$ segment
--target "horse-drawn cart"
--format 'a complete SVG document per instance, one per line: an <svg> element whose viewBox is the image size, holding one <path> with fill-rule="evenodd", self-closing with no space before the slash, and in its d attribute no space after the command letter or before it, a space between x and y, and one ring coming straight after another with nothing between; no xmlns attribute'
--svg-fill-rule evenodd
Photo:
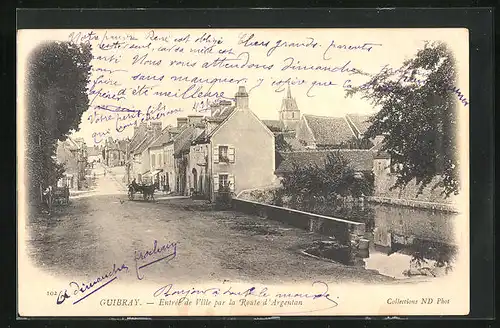
<svg viewBox="0 0 500 328"><path fill-rule="evenodd" d="M138 193L142 193L143 199L144 200L148 201L149 200L154 200L154 192L157 187L157 185L156 184L150 185L146 185L130 184L128 188L128 196L129 200L134 200L135 198L135 194Z"/></svg>

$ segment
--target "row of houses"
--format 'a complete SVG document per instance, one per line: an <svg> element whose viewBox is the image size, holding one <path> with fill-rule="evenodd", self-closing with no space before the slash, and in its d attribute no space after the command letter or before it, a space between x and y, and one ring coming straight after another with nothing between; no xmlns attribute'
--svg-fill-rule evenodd
<svg viewBox="0 0 500 328"><path fill-rule="evenodd" d="M129 183L135 178L137 182L147 184L156 183L160 190L185 195L198 194L212 200L220 187L227 186L236 194L244 190L269 186L278 184L281 175L291 169L291 162L322 162L331 149L341 149L359 172L372 170L379 140L371 139L365 149L345 149L359 141L364 140L363 135L369 125L367 116L349 115L342 117L332 117L308 115L302 115L289 88L279 111L279 120L260 120L250 108L248 94L242 85L235 95L235 101L222 101L210 106L210 116L193 115L177 118L177 125L163 127L161 122L142 123L134 128L134 136L124 143L125 155L121 154L114 156L120 158L125 157L126 177ZM275 140L281 134L290 146L287 151L276 151Z"/></svg>
<svg viewBox="0 0 500 328"><path fill-rule="evenodd" d="M265 185L274 180L275 156L274 133L250 110L248 95L244 87L240 87L235 96L235 102L223 101L210 108L211 116L192 115L177 118L177 125L163 128L160 122L153 122L148 125L142 124L135 128L133 136L130 141L126 167L128 182L135 178L139 183L157 183L160 190L187 195L196 193L213 200L220 187L224 186L236 193L242 190Z"/></svg>
<svg viewBox="0 0 500 328"><path fill-rule="evenodd" d="M102 162L108 166L125 166L126 182L130 183L134 178L138 183L157 184L159 190L184 195L197 194L212 201L220 187L228 187L237 194L244 190L278 185L281 177L294 168L294 164L301 166L311 164L323 165L332 149L339 151L356 172L373 172L375 180L375 196L395 198L413 198L418 187L414 186L403 192L389 190L395 181L396 173L388 154L380 151L383 137L365 138L365 134L370 125L369 116L352 114L336 117L302 114L289 87L281 105L278 120L261 120L251 110L248 95L244 87L239 87L233 102L224 100L209 107L210 116L194 115L177 118L177 125L163 127L161 122L142 123L134 128L133 137L122 140L107 139L103 145L86 148L85 157L89 162ZM75 141L68 139L65 144L68 149L81 149L83 140ZM439 199L439 195L434 191L424 198L434 201ZM286 149L277 149L278 137L287 143Z"/></svg>
<svg viewBox="0 0 500 328"><path fill-rule="evenodd" d="M83 138L73 138L69 137L63 141L58 141L56 151L56 159L58 163L64 164L65 170L64 177L57 182L57 187L68 187L74 190L78 190L83 189L86 178L86 171L88 158L87 147Z"/></svg>

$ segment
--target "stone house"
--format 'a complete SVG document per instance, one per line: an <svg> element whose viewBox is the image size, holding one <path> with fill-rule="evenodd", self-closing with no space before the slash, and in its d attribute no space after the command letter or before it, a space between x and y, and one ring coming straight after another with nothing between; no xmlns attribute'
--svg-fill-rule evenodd
<svg viewBox="0 0 500 328"><path fill-rule="evenodd" d="M145 123L141 123L138 127L134 127L134 134L129 143L127 148L126 155L127 159L125 163L126 169L126 175L127 183L130 183L134 178L139 183L151 183L152 181L149 148L148 148L154 139L158 138L162 130L161 122L152 122L148 125Z"/></svg>
<svg viewBox="0 0 500 328"><path fill-rule="evenodd" d="M165 168L168 174L168 178L171 183L169 191L184 195L188 195L190 192L190 187L187 179L188 175L187 171L189 166L189 152L191 142L201 134L205 126L203 123L203 116L197 115L190 115L185 118L178 118L178 123L177 128L179 133L172 138L166 145L165 150L167 156Z"/></svg>
<svg viewBox="0 0 500 328"><path fill-rule="evenodd" d="M177 192L180 190L179 183L179 178L177 175L176 161L174 156L175 152L179 150L179 143L186 135L186 129L188 129L188 117L177 117L177 126L171 129L171 136L167 142L162 145L164 157L163 173L168 187L165 191L172 192Z"/></svg>
<svg viewBox="0 0 500 328"><path fill-rule="evenodd" d="M87 147L87 157L88 163L92 164L93 163L100 163L102 160L103 148L98 146L95 146L91 147Z"/></svg>
<svg viewBox="0 0 500 328"><path fill-rule="evenodd" d="M240 86L235 96L235 105L225 104L212 108L212 117L205 119L205 129L191 144L189 153L188 168L188 185L196 192L203 195L210 200L214 200L220 187L227 186L236 194L244 190L268 186L275 180L274 170L275 164L275 147L274 134L251 110L249 106L249 97L244 87Z"/></svg>
<svg viewBox="0 0 500 328"><path fill-rule="evenodd" d="M168 174L166 174L165 166L168 159L165 149L166 144L176 135L175 127L168 126L163 129L158 137L152 141L148 148L149 148L149 153L151 157L150 162L150 171L153 178L153 183L158 183L158 189L164 191L169 191L169 185Z"/></svg>
<svg viewBox="0 0 500 328"><path fill-rule="evenodd" d="M104 161L107 166L112 167L121 166L125 165L126 157L126 140L114 140L111 136L109 138L105 140L104 151Z"/></svg>
<svg viewBox="0 0 500 328"><path fill-rule="evenodd" d="M140 154L140 166L141 182L147 184L152 184L154 179L153 174L151 170L151 158L150 147L151 143L161 135L162 129L162 122L151 122L148 126L145 140L139 147L135 149L135 154Z"/></svg>

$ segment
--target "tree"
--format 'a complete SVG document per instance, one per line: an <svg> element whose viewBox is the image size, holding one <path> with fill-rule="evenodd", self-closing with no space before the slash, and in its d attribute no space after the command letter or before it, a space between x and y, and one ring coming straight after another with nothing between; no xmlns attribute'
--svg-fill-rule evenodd
<svg viewBox="0 0 500 328"><path fill-rule="evenodd" d="M459 164L457 158L457 143L456 136L457 126L456 99L453 92L456 80L454 55L443 42L425 43L424 48L417 51L416 55L403 63L402 67L395 69L384 67L379 73L374 75L364 84L347 90L346 97L360 94L362 98L371 101L373 105L381 107L380 111L371 118L371 125L365 134L367 138L384 135L384 143L381 149L390 153L392 164L400 167L397 180L393 188L405 187L414 178L419 186L419 193L437 177L437 182L432 188L442 187L444 195L459 194Z"/></svg>
<svg viewBox="0 0 500 328"><path fill-rule="evenodd" d="M275 135L275 150L278 151L292 151L292 147L285 139L283 134L279 134Z"/></svg>
<svg viewBox="0 0 500 328"><path fill-rule="evenodd" d="M68 42L48 42L36 48L28 59L26 94L27 100L27 121L26 156L29 162L27 167L30 195L30 200L39 202L42 190L48 186L54 184L62 176L63 168L55 160L57 140L65 140L71 131L78 130L83 112L88 109L89 103L87 92L87 87L90 77L91 46L87 44L76 44Z"/></svg>
<svg viewBox="0 0 500 328"><path fill-rule="evenodd" d="M361 178L350 166L346 159L337 151L328 154L323 167L316 164L300 165L294 163L292 171L284 175L282 181L283 195L292 196L292 203L301 203L313 200L323 201L336 198L338 196L349 196L358 197L362 195L371 195L373 188L373 179L365 175Z"/></svg>

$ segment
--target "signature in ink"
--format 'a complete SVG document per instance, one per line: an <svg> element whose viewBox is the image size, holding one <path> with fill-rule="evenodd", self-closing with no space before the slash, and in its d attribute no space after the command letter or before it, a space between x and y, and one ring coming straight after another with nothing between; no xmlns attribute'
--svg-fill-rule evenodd
<svg viewBox="0 0 500 328"><path fill-rule="evenodd" d="M212 287L200 289L194 287L185 289L176 289L173 284L168 284L157 289L153 294L154 297L164 296L165 298L170 296L181 295L185 296L192 295L210 295L215 297L220 295L249 297L262 298L273 297L280 299L310 299L314 300L321 299L325 299L332 303L332 307L338 306L338 302L334 300L334 297L329 294L329 287L327 283L320 281L316 281L312 283L312 287L319 286L320 289L316 292L312 293L300 293L291 291L283 292L273 293L266 287L260 288L260 289L253 286L249 288L244 288L240 290L235 289L231 286L224 289L217 287Z"/></svg>
<svg viewBox="0 0 500 328"><path fill-rule="evenodd" d="M124 270L127 272L129 268L123 263L119 268L114 263L113 268L110 272L96 278L92 281L88 283L82 282L80 284L74 281L70 282L69 285L71 289L70 293L68 295L68 289L61 290L55 302L59 305L63 303L66 299L77 296L79 298L73 302L73 306L99 290L103 288L112 282L118 279L118 273ZM88 293L86 292L91 291Z"/></svg>
<svg viewBox="0 0 500 328"><path fill-rule="evenodd" d="M135 251L135 256L134 256L136 271L136 275L139 280L141 280L145 277L140 275L140 270L146 267L161 261L169 262L176 257L177 242L173 242L165 244L160 247L159 248L157 240L154 240L153 247L145 251ZM157 255L164 255L161 257L154 257Z"/></svg>

